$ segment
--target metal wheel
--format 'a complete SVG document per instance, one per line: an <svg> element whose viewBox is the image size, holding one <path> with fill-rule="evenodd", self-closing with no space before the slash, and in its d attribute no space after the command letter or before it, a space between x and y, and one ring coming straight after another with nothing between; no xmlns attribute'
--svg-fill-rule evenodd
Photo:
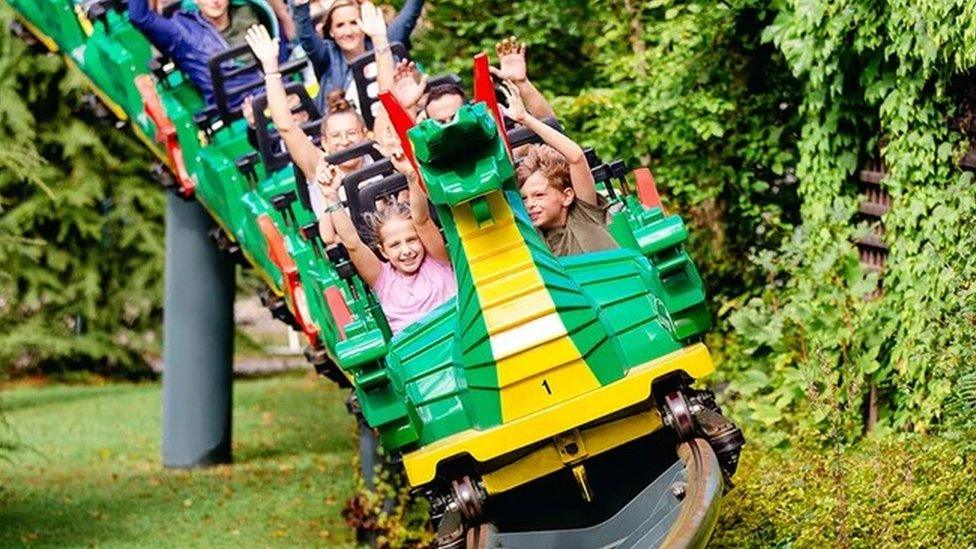
<svg viewBox="0 0 976 549"><path fill-rule="evenodd" d="M677 390L666 395L663 400L663 421L674 430L681 441L689 440L694 436L695 430L695 423L689 403L682 390Z"/></svg>

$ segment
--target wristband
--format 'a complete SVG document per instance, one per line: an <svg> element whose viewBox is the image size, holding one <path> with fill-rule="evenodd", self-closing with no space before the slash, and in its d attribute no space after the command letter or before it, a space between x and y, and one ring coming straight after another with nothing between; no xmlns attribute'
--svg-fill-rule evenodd
<svg viewBox="0 0 976 549"><path fill-rule="evenodd" d="M388 43L387 45L383 45L375 47L374 50L374 54L379 55L392 51Z"/></svg>
<svg viewBox="0 0 976 549"><path fill-rule="evenodd" d="M332 213L342 209L342 206L340 202L336 202L332 204L325 208L324 212L327 213Z"/></svg>
<svg viewBox="0 0 976 549"><path fill-rule="evenodd" d="M269 72L265 73L265 78L272 77L282 78L281 77L281 73L277 71L273 72Z"/></svg>

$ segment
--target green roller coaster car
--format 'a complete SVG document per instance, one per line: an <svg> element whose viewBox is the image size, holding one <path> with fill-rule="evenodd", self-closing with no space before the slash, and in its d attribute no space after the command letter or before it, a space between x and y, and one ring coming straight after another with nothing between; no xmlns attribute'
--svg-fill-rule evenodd
<svg viewBox="0 0 976 549"><path fill-rule="evenodd" d="M506 131L491 85L485 56L475 58L475 103L463 107L451 123L414 122L388 94L381 97L426 186L448 245L459 288L458 295L393 338L377 302L340 248L326 248L317 235L316 220L303 193L305 182L281 157L272 126L263 118L256 129L259 151L253 149L241 116L205 109L199 94L166 60L152 59L150 44L130 25L118 0L7 0L41 44L61 53L88 78L96 93L119 119L128 122L172 172L174 192L200 201L218 223L227 246L233 244L284 302L290 321L309 338L308 356L322 373L353 390L360 410L390 456L402 463L410 485L429 499L441 546L483 545L512 546L645 546L663 543L695 545L708 538L721 492L721 474L732 475L743 440L740 431L721 416L710 392L691 390L688 384L714 371L710 353L698 340L711 327L701 277L683 247L688 235L680 217L664 212L647 171L635 171L637 193L631 193L623 163L589 159L614 211L609 227L620 249L556 258L533 227L517 190L510 148L536 137L519 130ZM393 194L402 188L388 160L379 159L344 182L354 215L372 208L377 196ZM549 504L548 490L569 485L577 493L574 513ZM319 118L293 70L287 76L312 121ZM676 497L675 482L688 487L688 496ZM547 513L524 506L538 504L560 510ZM265 10L273 27L271 12L262 0L248 0ZM639 460L653 453L660 468ZM364 154L368 144L345 154Z"/></svg>

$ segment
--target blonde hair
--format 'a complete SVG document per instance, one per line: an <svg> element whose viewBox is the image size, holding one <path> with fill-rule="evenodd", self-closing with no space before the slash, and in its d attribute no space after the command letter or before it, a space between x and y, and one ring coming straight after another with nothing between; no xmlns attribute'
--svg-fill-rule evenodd
<svg viewBox="0 0 976 549"><path fill-rule="evenodd" d="M569 169L569 163L563 155L548 145L530 145L516 171L518 181L520 188L530 176L537 172L541 173L545 177L552 188L561 191L572 187Z"/></svg>
<svg viewBox="0 0 976 549"><path fill-rule="evenodd" d="M362 215L365 226L372 241L378 246L382 245L381 231L382 227L391 220L395 218L407 220L412 220L412 213L408 205L397 201L394 196L389 196L384 199L382 207L376 209L375 211L367 212Z"/></svg>
<svg viewBox="0 0 976 549"><path fill-rule="evenodd" d="M359 10L359 4L354 0L335 0L327 9L322 19L323 25L323 30L327 38L331 28L333 13L338 9L344 7L353 7Z"/></svg>

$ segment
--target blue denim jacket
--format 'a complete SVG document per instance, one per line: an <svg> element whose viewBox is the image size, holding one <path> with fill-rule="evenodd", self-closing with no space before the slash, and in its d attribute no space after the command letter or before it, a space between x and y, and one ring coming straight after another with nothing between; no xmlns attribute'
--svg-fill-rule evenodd
<svg viewBox="0 0 976 549"><path fill-rule="evenodd" d="M301 44L313 66L316 74L320 80L319 96L316 101L323 108L324 98L328 92L336 88L346 89L352 80L351 71L338 45L332 39L324 39L317 33L311 20L309 4L291 6ZM409 37L415 27L423 6L423 0L407 0L395 20L389 25L387 34L390 42L402 42L409 50ZM371 51L373 47L371 41L366 38L366 49Z"/></svg>
<svg viewBox="0 0 976 549"><path fill-rule="evenodd" d="M202 94L205 102L208 106L215 104L213 83L211 79L209 61L212 56L227 49L228 45L217 29L198 12L178 10L171 18L164 17L149 8L147 0L128 0L128 17L132 24L144 34L151 43L165 55L173 60L176 65L196 86ZM234 87L262 80L260 69L243 73L228 80L228 87ZM229 97L229 107L236 108L243 101L243 97Z"/></svg>

